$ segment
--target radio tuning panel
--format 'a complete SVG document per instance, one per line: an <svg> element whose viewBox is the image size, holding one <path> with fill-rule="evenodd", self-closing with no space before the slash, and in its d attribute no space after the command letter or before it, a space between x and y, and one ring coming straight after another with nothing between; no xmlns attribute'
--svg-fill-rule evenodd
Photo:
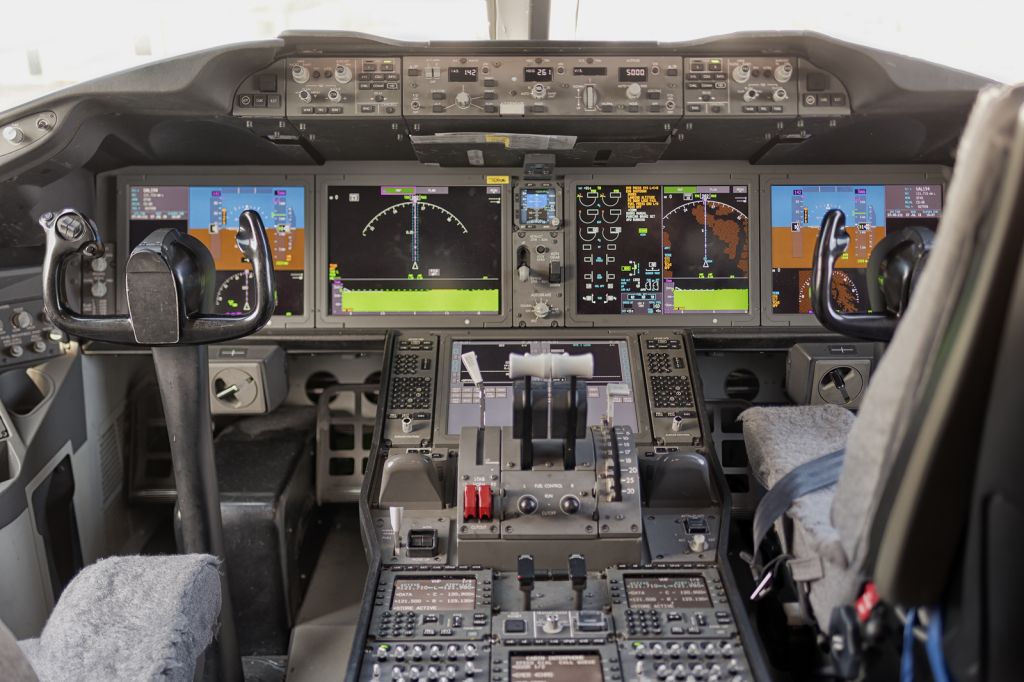
<svg viewBox="0 0 1024 682"><path fill-rule="evenodd" d="M682 57L665 55L653 57L556 56L552 57L482 56L412 56L404 58L403 112L406 116L487 117L558 117L577 116L678 117L682 104Z"/></svg>

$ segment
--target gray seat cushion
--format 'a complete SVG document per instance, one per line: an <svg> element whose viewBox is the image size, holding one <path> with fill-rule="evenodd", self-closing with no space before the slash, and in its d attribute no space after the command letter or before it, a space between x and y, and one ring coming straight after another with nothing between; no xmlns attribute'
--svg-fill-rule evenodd
<svg viewBox="0 0 1024 682"><path fill-rule="evenodd" d="M4 682L37 682L38 678L32 669L26 656L20 648L9 629L0 620L0 679Z"/></svg>
<svg viewBox="0 0 1024 682"><path fill-rule="evenodd" d="M193 680L197 659L212 642L221 606L219 565L215 557L207 555L184 555L180 556L137 556L108 558L85 568L65 589L38 640L20 643L41 682L170 680L184 682Z"/></svg>
<svg viewBox="0 0 1024 682"><path fill-rule="evenodd" d="M834 451L843 448L854 421L854 415L846 409L831 405L817 406L769 407L750 408L740 415L752 473L766 489L771 489L781 478L800 465ZM830 520L830 511L835 493L835 485L797 499L787 513L796 522L800 548L821 556L840 566L847 565L838 534ZM797 545L789 550L796 553Z"/></svg>

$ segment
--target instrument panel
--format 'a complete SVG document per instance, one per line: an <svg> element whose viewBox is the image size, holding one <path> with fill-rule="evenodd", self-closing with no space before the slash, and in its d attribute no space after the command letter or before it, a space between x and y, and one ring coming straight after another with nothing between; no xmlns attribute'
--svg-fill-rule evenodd
<svg viewBox="0 0 1024 682"><path fill-rule="evenodd" d="M518 169L489 169L486 173L427 168L415 162L369 164L371 173L328 163L325 175L251 175L238 168L167 173L147 169L107 175L101 182L112 188L117 236L101 264L83 262L80 294L83 311L125 309L118 275L133 247L153 229L185 230L210 248L216 267L216 312L244 314L248 306L249 270L234 242L239 213L249 207L261 212L274 254L278 306L268 332L283 328L434 328L685 327L816 326L807 294L813 248L821 218L829 207L845 210L853 248L839 262L832 294L838 308L853 314L868 312L865 269L874 245L892 231L911 226L937 227L949 170L942 167L847 167L842 174L829 167L758 168L745 164L664 162L627 174L619 170L556 173L551 180L522 179Z"/></svg>

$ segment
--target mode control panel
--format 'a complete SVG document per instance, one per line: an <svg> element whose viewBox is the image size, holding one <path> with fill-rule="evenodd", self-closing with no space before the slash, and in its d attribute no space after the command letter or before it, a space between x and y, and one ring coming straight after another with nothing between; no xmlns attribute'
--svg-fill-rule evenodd
<svg viewBox="0 0 1024 682"><path fill-rule="evenodd" d="M520 117L561 117L583 115L641 117L678 117L682 98L682 57L664 55L655 57L548 56L412 56L403 58L404 82L403 111L407 116Z"/></svg>
<svg viewBox="0 0 1024 682"><path fill-rule="evenodd" d="M416 447L428 445L430 439L434 399L437 344L435 337L404 337L399 340L394 354L387 397L387 413L384 428L384 438L392 444Z"/></svg>
<svg viewBox="0 0 1024 682"><path fill-rule="evenodd" d="M400 117L402 92L402 60L397 57L356 58L352 57L304 57L286 60L286 115L291 118L314 117Z"/></svg>
<svg viewBox="0 0 1024 682"><path fill-rule="evenodd" d="M652 335L645 334L641 338L641 350L647 385L646 394L648 398L654 436L657 443L696 446L702 444L702 438L684 338L674 334Z"/></svg>

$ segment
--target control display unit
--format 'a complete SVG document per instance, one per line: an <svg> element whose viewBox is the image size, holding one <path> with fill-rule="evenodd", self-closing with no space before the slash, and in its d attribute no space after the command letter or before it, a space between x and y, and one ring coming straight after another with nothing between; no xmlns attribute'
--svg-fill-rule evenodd
<svg viewBox="0 0 1024 682"><path fill-rule="evenodd" d="M464 426L480 426L482 416L487 426L511 426L513 422L513 382L508 376L509 354L565 353L571 355L593 354L594 358L594 377L587 380L588 399L587 420L588 426L600 425L610 403L614 412L614 424L637 429L637 419L633 395L629 355L626 341L453 341L450 367L450 390L448 412L448 435L458 435ZM484 414L482 415L479 394L461 360L461 354L475 352L484 382ZM609 384L616 384L620 390L613 391L612 402L608 401Z"/></svg>
<svg viewBox="0 0 1024 682"><path fill-rule="evenodd" d="M771 190L771 310L773 314L812 314L810 290L814 251L822 220L828 209L837 208L844 212L850 244L845 253L837 260L831 287L833 303L837 310L847 314L871 313L867 289L866 268L873 249L891 231L910 226L937 227L942 211L942 187L938 184L831 184L827 185L772 185Z"/></svg>
<svg viewBox="0 0 1024 682"><path fill-rule="evenodd" d="M327 186L327 275L328 313L332 316L385 315L497 315L501 313L503 192L500 186L419 186L398 184L378 186Z"/></svg>
<svg viewBox="0 0 1024 682"><path fill-rule="evenodd" d="M476 605L476 580L472 577L445 578L441 577L417 577L395 579L391 608L397 610L433 612L473 610Z"/></svg>
<svg viewBox="0 0 1024 682"><path fill-rule="evenodd" d="M576 226L576 310L579 315L682 315L696 313L748 313L750 292L749 206L747 185L576 185L574 198Z"/></svg>
<svg viewBox="0 0 1024 682"><path fill-rule="evenodd" d="M627 575L624 580L628 605L634 609L674 609L700 607L708 608L712 605L706 582L701 575Z"/></svg>
<svg viewBox="0 0 1024 682"><path fill-rule="evenodd" d="M255 303L251 269L235 242L240 214L247 209L259 212L266 229L273 261L277 292L275 315L288 317L305 315L306 191L304 186L238 185L132 184L127 187L127 223L129 252L151 233L159 228L170 228L185 232L203 242L212 254L216 269L215 311L220 314L246 315Z"/></svg>
<svg viewBox="0 0 1024 682"><path fill-rule="evenodd" d="M534 682L540 680L552 682L602 682L604 678L601 657L596 653L578 653L574 652L552 653L534 653L514 653L510 654L509 679L515 682Z"/></svg>

